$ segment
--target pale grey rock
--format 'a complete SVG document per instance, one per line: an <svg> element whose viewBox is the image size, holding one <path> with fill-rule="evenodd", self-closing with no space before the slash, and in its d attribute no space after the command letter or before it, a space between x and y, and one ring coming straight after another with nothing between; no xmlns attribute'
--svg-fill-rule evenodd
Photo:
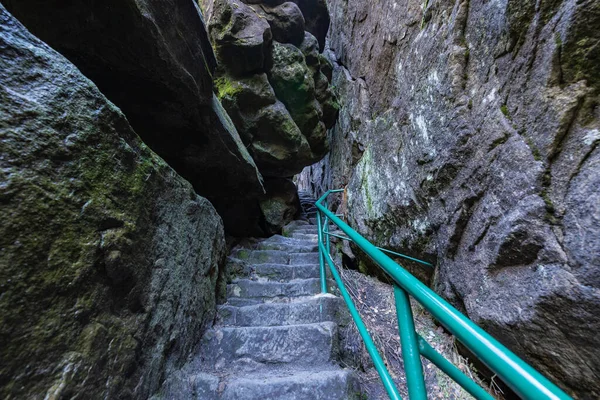
<svg viewBox="0 0 600 400"><path fill-rule="evenodd" d="M480 1L431 2L425 11L420 1L374 2L333 0L328 3L331 16L330 58L337 62L332 78L341 104L339 122L330 133L332 151L321 163L304 171L298 182L300 190L307 190L319 196L329 188L347 188L347 196L336 203L357 230L378 245L438 263L433 287L468 316L576 398L600 397L599 339L600 317L598 192L600 125L598 102L598 46L598 1L521 2L517 1L484 2Z"/></svg>

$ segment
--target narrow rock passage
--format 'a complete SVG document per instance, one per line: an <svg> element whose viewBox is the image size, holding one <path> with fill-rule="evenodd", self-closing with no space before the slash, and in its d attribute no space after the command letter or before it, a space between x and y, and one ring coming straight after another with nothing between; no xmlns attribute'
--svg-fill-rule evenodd
<svg viewBox="0 0 600 400"><path fill-rule="evenodd" d="M328 399L353 399L358 396L352 371L339 366L338 326L335 319L339 308L344 307L343 300L331 294L320 295L317 243L317 227L305 221L294 221L283 230L286 236L276 235L255 244L252 249L235 249L228 261L230 270L237 271L227 288L227 302L219 308L217 324L203 336L201 351L180 376L169 380L163 388L163 399L292 399L305 400Z"/></svg>

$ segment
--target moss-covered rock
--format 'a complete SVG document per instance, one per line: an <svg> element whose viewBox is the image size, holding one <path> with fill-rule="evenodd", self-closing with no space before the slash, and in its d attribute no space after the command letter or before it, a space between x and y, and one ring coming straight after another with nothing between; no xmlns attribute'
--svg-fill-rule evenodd
<svg viewBox="0 0 600 400"><path fill-rule="evenodd" d="M157 388L166 373L187 358L201 332L214 316L215 288L224 253L223 224L210 202L196 195L191 186L142 143L122 113L99 92L71 63L30 34L0 4L0 166L0 320L0 398L145 398Z"/></svg>
<svg viewBox="0 0 600 400"><path fill-rule="evenodd" d="M227 211L231 193L245 193L244 201L255 199L263 193L260 174L218 101L213 94L213 74L217 63L202 16L195 1L168 0L107 0L96 2L72 2L58 6L55 1L41 2L35 0L5 0L2 4L34 34L65 56L96 84L105 96L122 110L133 128L147 145L195 187L197 193L209 199L223 217L228 231L249 234L249 229L240 225ZM268 37L259 36L253 45L250 37L242 47L251 50L258 46L256 57L261 58L260 43L268 44ZM236 23L236 33L224 32L224 46L237 44L236 39L227 35L245 35L249 33ZM246 49L236 54L239 67L254 67L243 59ZM264 34L268 36L269 24L255 16L258 23L263 22ZM238 21L236 13L231 16L230 22Z"/></svg>
<svg viewBox="0 0 600 400"><path fill-rule="evenodd" d="M583 1L577 3L577 8L574 13L572 24L567 31L561 47L561 56L563 79L568 83L575 82L581 80L587 80L588 85L594 88L597 95L600 88L600 68L597 67L600 63L600 32L597 28L600 24L600 3L596 1Z"/></svg>

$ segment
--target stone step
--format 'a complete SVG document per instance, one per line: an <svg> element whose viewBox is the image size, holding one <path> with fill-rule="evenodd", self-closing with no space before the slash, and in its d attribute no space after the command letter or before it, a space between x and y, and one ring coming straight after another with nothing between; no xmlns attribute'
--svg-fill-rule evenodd
<svg viewBox="0 0 600 400"><path fill-rule="evenodd" d="M202 364L206 366L213 366L215 371L220 371L248 367L254 370L262 365L275 364L290 364L296 367L301 366L309 366L314 367L326 364L337 358L337 325L331 321L310 324L260 327L219 327L211 329L203 336L202 343L203 351L201 355Z"/></svg>
<svg viewBox="0 0 600 400"><path fill-rule="evenodd" d="M238 249L233 252L234 257L247 262L249 264L261 264L270 263L283 264L287 264L289 259L287 251L271 250L256 250L242 249Z"/></svg>
<svg viewBox="0 0 600 400"><path fill-rule="evenodd" d="M241 279L231 284L227 285L227 293L228 299L236 297L249 298L255 298L294 297L312 295L316 294L320 292L320 280L317 278L309 279L298 279L287 282L259 281L255 281L247 279Z"/></svg>
<svg viewBox="0 0 600 400"><path fill-rule="evenodd" d="M309 222L304 220L295 220L283 227L283 229L284 233L287 229L287 231L292 230L298 227L305 226L309 225Z"/></svg>
<svg viewBox="0 0 600 400"><path fill-rule="evenodd" d="M355 399L354 378L351 371L342 369L330 370L317 370L311 369L281 376L265 375L257 375L234 379L226 383L223 393L218 399L227 400L319 400L340 400Z"/></svg>
<svg viewBox="0 0 600 400"><path fill-rule="evenodd" d="M278 264L259 264L254 267L254 275L258 277L263 277L275 281L299 279L320 278L319 264L311 263L313 264L286 265Z"/></svg>
<svg viewBox="0 0 600 400"><path fill-rule="evenodd" d="M161 395L152 397L151 400L252 400L323 400L327 399L338 400L358 400L357 382L354 373L350 370L329 366L322 369L297 369L265 368L253 373L246 373L242 376L235 374L220 376L214 374L202 372L192 372L188 374L171 375L163 386Z"/></svg>
<svg viewBox="0 0 600 400"><path fill-rule="evenodd" d="M226 305L220 306L218 313L220 324L227 326L266 326L289 325L308 324L335 320L339 307L343 307L341 299L330 294L318 295L303 301L288 303L266 303L241 307Z"/></svg>
<svg viewBox="0 0 600 400"><path fill-rule="evenodd" d="M313 252L318 250L318 245L314 241L308 240L310 241L304 240L296 239L279 235L275 235L270 238L261 242L257 245L257 249L262 250L275 250L293 252Z"/></svg>
<svg viewBox="0 0 600 400"><path fill-rule="evenodd" d="M311 240L305 240L289 237L291 236L279 235L274 235L269 238L263 240L261 243L271 243L275 242L277 243L288 244L292 246L308 246L314 244Z"/></svg>
<svg viewBox="0 0 600 400"><path fill-rule="evenodd" d="M289 265L294 265L319 264L319 252L314 252L310 253L289 253Z"/></svg>
<svg viewBox="0 0 600 400"><path fill-rule="evenodd" d="M308 240L318 243L318 236L315 232L315 234L295 233L291 233L290 237L297 239Z"/></svg>

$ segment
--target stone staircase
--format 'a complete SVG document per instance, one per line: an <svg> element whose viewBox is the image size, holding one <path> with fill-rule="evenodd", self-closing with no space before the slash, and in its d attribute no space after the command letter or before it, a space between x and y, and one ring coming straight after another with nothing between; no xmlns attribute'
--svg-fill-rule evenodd
<svg viewBox="0 0 600 400"><path fill-rule="evenodd" d="M304 221L294 221L284 229L284 236L277 235L254 244L250 249L236 249L229 258L229 268L239 272L227 287L227 303L219 307L217 324L204 335L200 352L179 376L171 377L163 386L162 399L242 399L337 400L358 398L353 371L339 367L339 347L336 317L344 306L343 300L331 294L320 295L320 289L316 226Z"/></svg>

